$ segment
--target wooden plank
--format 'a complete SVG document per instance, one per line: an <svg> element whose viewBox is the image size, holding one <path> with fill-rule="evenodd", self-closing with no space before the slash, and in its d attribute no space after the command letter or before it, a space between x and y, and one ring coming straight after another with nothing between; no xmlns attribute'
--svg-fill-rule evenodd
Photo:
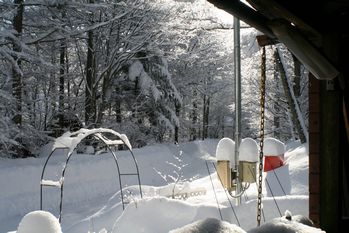
<svg viewBox="0 0 349 233"><path fill-rule="evenodd" d="M256 37L258 44L258 45L262 47L262 46L273 45L279 43L276 39L271 38L266 35L257 35Z"/></svg>
<svg viewBox="0 0 349 233"><path fill-rule="evenodd" d="M320 224L320 159L320 107L319 103L320 95L320 81L315 78L310 72L309 75L309 80L310 84L309 91L310 95L309 96L309 217L314 223L317 228Z"/></svg>

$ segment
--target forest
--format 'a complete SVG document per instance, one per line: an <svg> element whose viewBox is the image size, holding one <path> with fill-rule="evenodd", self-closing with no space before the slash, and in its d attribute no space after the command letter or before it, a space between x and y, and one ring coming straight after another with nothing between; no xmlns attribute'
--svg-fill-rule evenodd
<svg viewBox="0 0 349 233"><path fill-rule="evenodd" d="M19 157L36 156L39 148L66 131L74 131L80 128L109 128L127 135L133 146L138 147L156 143L201 140L211 138L234 137L234 74L233 17L219 10L204 0L0 0L0 157ZM308 72L300 63L282 44L266 46L267 87L266 94L266 134L285 141L299 139L303 142L307 141L308 113ZM261 52L256 40L259 32L243 23L241 29L242 95L242 137L258 138L259 129L259 85L261 61Z"/></svg>

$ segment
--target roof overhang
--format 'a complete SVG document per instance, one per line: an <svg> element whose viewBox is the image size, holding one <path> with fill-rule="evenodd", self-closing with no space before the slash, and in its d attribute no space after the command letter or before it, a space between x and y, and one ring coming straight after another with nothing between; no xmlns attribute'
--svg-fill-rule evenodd
<svg viewBox="0 0 349 233"><path fill-rule="evenodd" d="M283 43L304 65L316 78L324 80L331 80L338 76L340 72L337 69L323 53L319 48L321 45L322 33L313 27L314 23L310 24L303 17L299 16L294 13L295 9L290 6L285 6L285 1L269 0L247 0L251 7L238 0L207 0L217 7L231 14L255 28L270 38L270 41ZM300 4L300 0L292 1ZM302 8L302 3L297 6Z"/></svg>

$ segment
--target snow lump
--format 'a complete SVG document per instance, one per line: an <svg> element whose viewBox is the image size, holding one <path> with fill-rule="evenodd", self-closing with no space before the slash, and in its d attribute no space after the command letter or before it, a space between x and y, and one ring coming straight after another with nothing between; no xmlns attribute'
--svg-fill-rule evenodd
<svg viewBox="0 0 349 233"><path fill-rule="evenodd" d="M245 138L243 139L242 139L239 150L239 159L240 161L257 162L258 160L258 147L257 143L254 139L250 138Z"/></svg>
<svg viewBox="0 0 349 233"><path fill-rule="evenodd" d="M216 152L216 156L217 160L225 160L230 161L231 168L235 166L235 157L234 159L235 153L235 142L229 138L222 138L219 142L217 146Z"/></svg>
<svg viewBox="0 0 349 233"><path fill-rule="evenodd" d="M285 148L286 148L284 143L274 138L269 137L271 138L266 138L264 141L264 145L263 152L265 156L277 156L282 155L284 154L286 150Z"/></svg>
<svg viewBox="0 0 349 233"><path fill-rule="evenodd" d="M197 221L191 224L189 224L181 228L176 229L169 232L170 233L247 233L239 227L233 224L213 218L208 218L206 219Z"/></svg>
<svg viewBox="0 0 349 233"><path fill-rule="evenodd" d="M45 211L33 211L24 216L19 225L17 231L17 233L62 233L61 227L59 222L57 218L50 213Z"/></svg>

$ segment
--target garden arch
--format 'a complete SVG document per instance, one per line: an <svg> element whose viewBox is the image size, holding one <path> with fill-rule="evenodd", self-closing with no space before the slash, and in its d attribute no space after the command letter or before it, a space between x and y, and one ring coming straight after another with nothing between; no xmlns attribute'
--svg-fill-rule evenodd
<svg viewBox="0 0 349 233"><path fill-rule="evenodd" d="M100 128L96 129L81 129L75 132L68 132L64 134L60 137L55 140L52 148L50 153L47 158L43 167L41 175L40 190L40 210L42 210L43 204L42 206L43 187L45 186L56 187L60 188L59 222L61 222L63 203L64 179L65 174L69 161L75 150L80 142L86 138L90 136L104 144L112 155L115 162L117 171L122 204L124 210L126 205L124 195L122 184L122 176L136 176L138 180L138 184L139 192L142 199L142 192L138 164L132 150L132 147L126 135L117 133L116 131L110 129ZM60 150L58 149L63 149L67 150L66 158L64 166L62 170L60 179L58 181L50 180L45 180L44 177L46 169L48 162L56 150ZM135 166L135 171L131 173L121 173L119 164L118 159L115 152L112 150L111 146L118 146L121 145L125 145L130 153ZM106 134L112 135L118 139L115 140L110 140Z"/></svg>

